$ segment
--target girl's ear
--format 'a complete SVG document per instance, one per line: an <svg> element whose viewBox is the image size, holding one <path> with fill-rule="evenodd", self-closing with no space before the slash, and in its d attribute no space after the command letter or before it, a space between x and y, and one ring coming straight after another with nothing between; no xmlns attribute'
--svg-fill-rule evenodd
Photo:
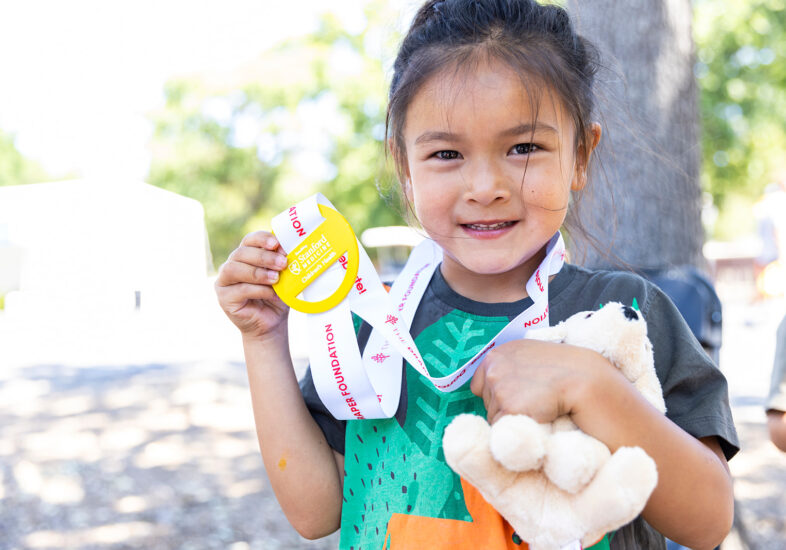
<svg viewBox="0 0 786 550"><path fill-rule="evenodd" d="M585 151L585 146L580 146L577 152L576 172L571 187L572 191L580 191L586 186L587 180L587 172L589 165L590 158L600 141L602 133L602 129L599 123L595 122L590 125L589 129L590 139L588 140L589 150Z"/></svg>

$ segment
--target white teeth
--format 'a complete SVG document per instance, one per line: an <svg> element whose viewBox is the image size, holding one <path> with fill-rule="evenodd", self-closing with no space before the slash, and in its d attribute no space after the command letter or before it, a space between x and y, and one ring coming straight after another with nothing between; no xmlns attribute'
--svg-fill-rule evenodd
<svg viewBox="0 0 786 550"><path fill-rule="evenodd" d="M466 224L469 228L476 230L494 230L498 229L512 225L513 222L507 221L509 222L502 222L494 224L489 225L481 224Z"/></svg>

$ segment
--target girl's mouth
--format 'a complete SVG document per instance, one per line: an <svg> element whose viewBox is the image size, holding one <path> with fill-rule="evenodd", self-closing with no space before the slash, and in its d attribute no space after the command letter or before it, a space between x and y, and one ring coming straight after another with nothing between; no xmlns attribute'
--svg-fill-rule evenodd
<svg viewBox="0 0 786 550"><path fill-rule="evenodd" d="M493 231L503 229L511 226L515 224L515 221L507 221L503 222L499 222L487 224L483 223L462 224L463 227L476 231Z"/></svg>
<svg viewBox="0 0 786 550"><path fill-rule="evenodd" d="M465 234L473 239L490 240L496 239L508 234L519 221L491 221L486 223L476 223L460 224Z"/></svg>

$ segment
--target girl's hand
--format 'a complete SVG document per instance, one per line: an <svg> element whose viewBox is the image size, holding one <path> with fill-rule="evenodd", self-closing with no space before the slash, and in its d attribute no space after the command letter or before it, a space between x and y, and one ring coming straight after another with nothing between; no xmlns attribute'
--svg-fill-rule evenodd
<svg viewBox="0 0 786 550"><path fill-rule="evenodd" d="M489 423L494 423L500 416L508 414L526 414L541 423L551 422L559 416L575 413L581 395L594 372L603 372L603 365L594 365L601 360L609 368L613 368L602 356L590 350L574 346L524 339L519 339L504 344L488 353L474 374L470 387L473 393L483 398Z"/></svg>
<svg viewBox="0 0 786 550"><path fill-rule="evenodd" d="M226 262L221 266L215 285L219 303L228 317L240 330L244 337L259 338L273 332L286 331L286 323L288 308L277 296L270 285L278 281L279 273L286 265L286 257L277 240L270 232L259 231L248 234L244 237L239 247L232 252Z"/></svg>

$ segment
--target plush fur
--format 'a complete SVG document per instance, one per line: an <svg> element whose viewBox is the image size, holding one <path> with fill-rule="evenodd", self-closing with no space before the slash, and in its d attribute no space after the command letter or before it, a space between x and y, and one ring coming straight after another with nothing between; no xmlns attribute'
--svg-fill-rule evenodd
<svg viewBox="0 0 786 550"><path fill-rule="evenodd" d="M606 533L631 521L641 512L657 483L657 473L654 461L639 447L622 447L612 455L606 445L578 429L567 415L549 424L539 424L529 417L522 415L503 416L491 427L482 417L466 414L456 417L446 429L443 440L444 453L449 467L479 490L486 500L505 517L532 550L557 550L575 541L586 547L596 542ZM598 311L577 313L556 326L530 331L528 338L586 347L600 353L623 373L656 408L665 413L665 406L659 381L655 373L652 350L645 322L640 313L619 303L609 303Z"/></svg>

